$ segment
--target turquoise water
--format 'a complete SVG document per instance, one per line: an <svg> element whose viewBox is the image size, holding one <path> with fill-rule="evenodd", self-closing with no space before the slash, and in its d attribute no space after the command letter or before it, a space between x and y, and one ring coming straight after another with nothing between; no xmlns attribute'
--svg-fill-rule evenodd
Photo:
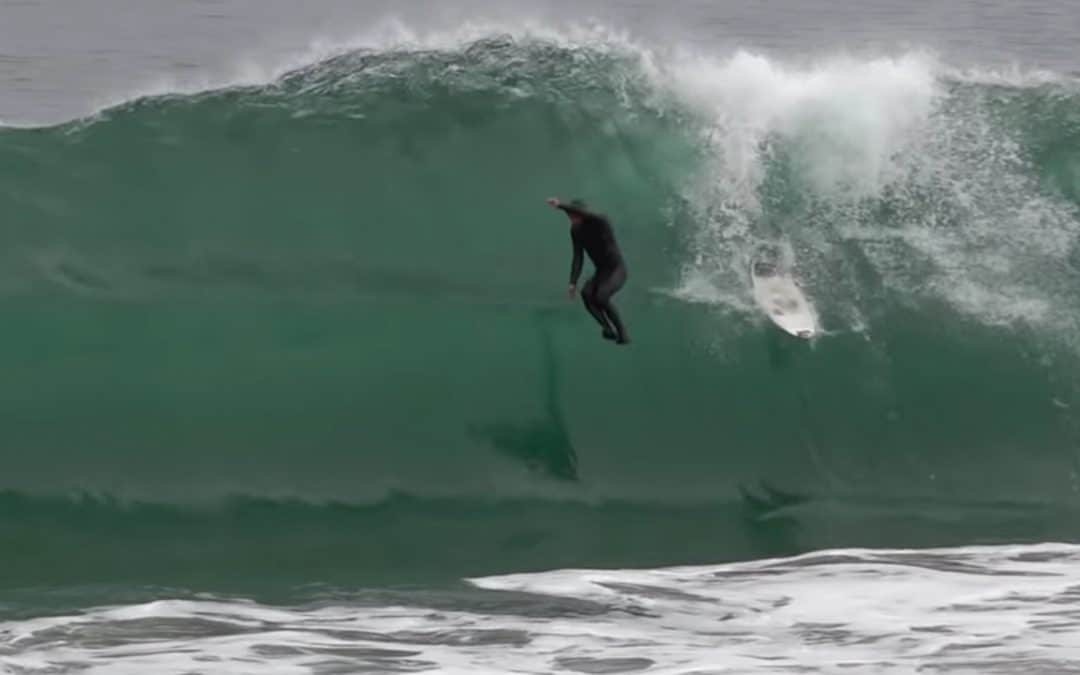
<svg viewBox="0 0 1080 675"><path fill-rule="evenodd" d="M960 543L1068 535L1076 505L1072 257L1076 223L1072 82L983 83L914 57L838 62L803 71L744 53L713 63L654 62L627 43L590 48L495 36L449 48L351 52L263 86L138 100L67 125L2 131L5 228L1 302L8 320L2 391L11 459L3 476L11 585L140 581L278 586L324 580L364 582L581 565L652 565L739 559L843 545ZM581 194L612 214L630 261L633 282L620 299L637 338L632 350L610 350L577 306L559 299L570 260L565 222L541 202L547 194ZM819 311L828 334L811 344L790 340L764 323L749 299L744 265L764 245L787 255ZM792 506L795 519L747 523L745 512ZM817 521L820 502L839 512ZM77 560L55 555L77 546Z"/></svg>

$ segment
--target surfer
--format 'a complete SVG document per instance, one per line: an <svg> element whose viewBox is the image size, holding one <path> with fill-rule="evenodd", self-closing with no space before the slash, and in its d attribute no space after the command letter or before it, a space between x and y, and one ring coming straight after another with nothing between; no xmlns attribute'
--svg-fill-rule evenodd
<svg viewBox="0 0 1080 675"><path fill-rule="evenodd" d="M583 251L588 254L595 267L594 275L581 290L581 297L588 312L602 326L602 336L619 344L626 344L630 341L620 316L611 301L612 296L621 289L627 278L626 266L614 236L613 228L605 216L590 212L581 200L574 200L565 204L555 197L546 201L551 207L562 210L568 215L571 225L570 230L573 247L573 255L568 293L570 299L574 298L583 263Z"/></svg>

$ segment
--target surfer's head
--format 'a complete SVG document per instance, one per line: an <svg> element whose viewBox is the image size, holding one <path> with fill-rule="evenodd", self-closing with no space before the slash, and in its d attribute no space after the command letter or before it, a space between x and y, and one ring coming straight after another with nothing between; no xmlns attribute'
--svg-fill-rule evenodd
<svg viewBox="0 0 1080 675"><path fill-rule="evenodd" d="M565 209L572 223L576 224L580 222L584 219L584 215L583 215L587 208L586 204L583 200L575 198L573 199L567 204Z"/></svg>

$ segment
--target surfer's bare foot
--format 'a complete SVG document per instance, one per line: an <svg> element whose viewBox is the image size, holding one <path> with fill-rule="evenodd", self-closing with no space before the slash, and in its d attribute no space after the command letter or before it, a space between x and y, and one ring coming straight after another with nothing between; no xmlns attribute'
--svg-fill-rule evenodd
<svg viewBox="0 0 1080 675"><path fill-rule="evenodd" d="M612 330L608 329L604 329L602 332L602 337L606 340L617 341L617 336Z"/></svg>

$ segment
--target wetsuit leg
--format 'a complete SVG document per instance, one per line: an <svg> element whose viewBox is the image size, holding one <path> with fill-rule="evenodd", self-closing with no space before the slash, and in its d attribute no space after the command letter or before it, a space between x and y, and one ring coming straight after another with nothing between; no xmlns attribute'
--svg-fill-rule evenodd
<svg viewBox="0 0 1080 675"><path fill-rule="evenodd" d="M617 310L611 301L612 296L621 289L627 278L625 267L620 266L603 276L598 275L595 279L593 298L594 302L614 329L616 341L620 343L625 343L629 341L625 327Z"/></svg>
<svg viewBox="0 0 1080 675"><path fill-rule="evenodd" d="M581 298L588 312L602 327L605 333L610 333L614 335L612 328L608 321L602 308L597 302L596 292L597 294L598 277L593 275L581 290Z"/></svg>

